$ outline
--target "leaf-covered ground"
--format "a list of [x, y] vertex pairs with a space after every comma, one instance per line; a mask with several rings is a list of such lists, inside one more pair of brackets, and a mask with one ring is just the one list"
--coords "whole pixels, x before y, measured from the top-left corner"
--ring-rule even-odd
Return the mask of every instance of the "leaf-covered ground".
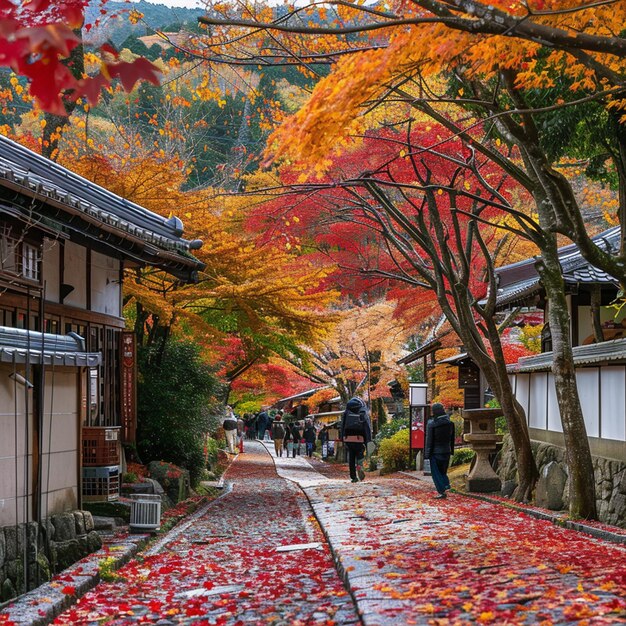
[[[311, 516], [305, 497], [295, 485], [277, 476], [271, 459], [259, 444], [250, 444], [229, 469], [226, 479], [234, 484], [232, 491], [215, 501], [204, 515], [162, 547], [159, 552], [134, 561], [119, 571], [121, 580], [101, 584], [55, 620], [55, 624], [192, 624], [196, 625], [231, 624], [319, 625], [346, 624], [358, 622], [353, 602], [341, 582], [319, 527]], [[281, 552], [275, 549], [281, 546], [319, 542], [320, 547]]]
[[[100, 585], [55, 622], [59, 624], [121, 624], [144, 623], [175, 624], [350, 624], [358, 621], [355, 609], [336, 572], [322, 533], [311, 515], [311, 504], [348, 580], [365, 626], [383, 626], [419, 624], [444, 625], [487, 624], [594, 625], [626, 623], [626, 546], [604, 542], [496, 504], [453, 494], [447, 500], [434, 500], [431, 484], [400, 477], [368, 479], [360, 484], [350, 484], [345, 466], [310, 465], [303, 458], [276, 460], [279, 478], [268, 453], [257, 443], [250, 443], [231, 467], [227, 479], [234, 483], [233, 491], [216, 501], [204, 514], [165, 543], [158, 553], [132, 562], [120, 572], [125, 580]], [[282, 552], [277, 547], [320, 542], [322, 547]], [[287, 479], [300, 483], [309, 499], [310, 505], [296, 486]]]
[[626, 622], [626, 547], [601, 541], [509, 509], [504, 506], [452, 494], [445, 500], [433, 500], [434, 491], [430, 484], [409, 479], [393, 478], [369, 480], [355, 485], [337, 480], [339, 468], [324, 471], [327, 481], [305, 488], [348, 577], [366, 624], [434, 624], [438, 625], [483, 624], [613, 624]]

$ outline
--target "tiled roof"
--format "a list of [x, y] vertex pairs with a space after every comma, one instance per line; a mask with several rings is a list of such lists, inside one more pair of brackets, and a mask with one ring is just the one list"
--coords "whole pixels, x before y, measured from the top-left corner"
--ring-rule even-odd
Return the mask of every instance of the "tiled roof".
[[91, 367], [99, 365], [101, 360], [100, 352], [90, 353], [85, 351], [84, 339], [74, 333], [65, 336], [0, 326], [0, 362], [23, 364], [27, 362], [32, 365], [41, 364], [49, 365]]
[[164, 218], [107, 190], [48, 159], [0, 135], [0, 186], [10, 188], [48, 204], [60, 207], [67, 212], [78, 216], [84, 221], [118, 237], [141, 244], [146, 251], [146, 262], [151, 264], [154, 257], [162, 258], [165, 266], [169, 262], [195, 270], [202, 269], [203, 264], [191, 254], [191, 250], [199, 248], [202, 242], [196, 241], [192, 242], [182, 238], [184, 224], [176, 217]]
[[[526, 299], [542, 289], [539, 277], [534, 266], [536, 259], [528, 259], [520, 262], [495, 269], [499, 278], [499, 285], [497, 299], [498, 305], [512, 304]], [[607, 284], [616, 283], [615, 279], [587, 262], [582, 256], [576, 245], [570, 244], [559, 249], [559, 257], [565, 282], [569, 284], [585, 283], [590, 284]], [[592, 237], [597, 246], [611, 252], [617, 252], [620, 244], [620, 227], [615, 227]]]
[[[599, 343], [574, 347], [573, 350], [575, 366], [582, 366], [617, 361], [626, 362], [626, 339], [618, 339]], [[522, 373], [540, 371], [549, 371], [552, 366], [553, 352], [546, 352], [535, 356], [521, 358], [518, 362], [507, 367], [508, 373]]]
[[396, 364], [401, 364], [405, 365], [413, 362], [420, 358], [432, 353], [440, 347], [441, 345], [440, 337], [436, 337], [424, 343], [424, 344], [417, 349], [406, 356], [398, 360]]

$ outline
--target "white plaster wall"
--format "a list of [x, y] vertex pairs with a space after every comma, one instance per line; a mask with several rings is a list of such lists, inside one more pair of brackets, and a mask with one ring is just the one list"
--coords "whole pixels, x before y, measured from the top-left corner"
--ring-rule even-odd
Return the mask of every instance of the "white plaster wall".
[[[13, 366], [0, 364], [0, 526], [7, 525], [29, 520], [32, 513], [31, 499], [25, 495], [30, 495], [30, 479], [28, 483], [28, 494], [26, 494], [25, 486], [26, 464], [32, 472], [32, 438], [25, 439], [28, 425], [28, 432], [32, 434], [32, 391], [28, 392], [29, 413], [27, 418], [25, 412], [26, 400], [24, 387], [14, 382], [9, 376], [13, 371]], [[23, 374], [23, 368], [16, 371]]]
[[60, 243], [56, 240], [44, 238], [43, 247], [43, 258], [42, 262], [43, 272], [43, 278], [45, 285], [45, 297], [47, 301], [58, 303], [59, 299], [60, 275], [60, 251], [61, 247]]
[[609, 439], [621, 441], [626, 441], [626, 369], [622, 366], [602, 367], [600, 391], [601, 389], [600, 434], [603, 439]]
[[77, 369], [73, 368], [56, 368], [54, 372], [49, 368], [46, 372], [46, 391], [44, 401], [44, 413], [42, 457], [42, 511], [44, 516], [58, 513], [78, 507], [79, 478], [78, 474], [79, 393]]
[[[78, 377], [76, 368], [56, 368], [47, 370], [44, 397], [44, 416], [42, 456], [42, 512], [46, 515], [77, 508], [79, 483], [78, 468], [78, 428], [79, 422]], [[14, 367], [0, 364], [0, 527], [32, 519], [32, 479], [33, 465], [32, 458], [33, 444], [32, 391], [29, 391], [29, 416], [25, 417], [24, 387], [16, 384], [8, 377]], [[24, 480], [28, 471], [28, 481]]]
[[556, 390], [554, 381], [554, 377], [552, 373], [548, 373], [547, 378], [547, 398], [548, 400], [547, 415], [548, 430], [556, 432], [562, 432], [562, 426], [559, 407], [556, 395]]
[[533, 428], [546, 429], [546, 415], [547, 393], [547, 373], [532, 373], [530, 380], [531, 387], [529, 407], [529, 426]]
[[85, 248], [74, 243], [67, 241], [64, 247], [64, 282], [73, 286], [74, 290], [64, 299], [64, 304], [84, 309], [86, 308], [87, 298], [87, 252]]
[[526, 419], [528, 420], [529, 414], [529, 404], [530, 382], [530, 374], [520, 374], [515, 376], [514, 387], [516, 398], [524, 410], [526, 415]]
[[120, 265], [118, 260], [101, 254], [96, 252], [92, 252], [91, 265], [91, 283], [92, 287], [91, 302], [91, 307], [93, 311], [116, 316], [121, 316], [121, 312], [120, 308], [121, 302], [121, 286], [119, 283], [119, 273]]
[[576, 374], [580, 400], [584, 418], [586, 430], [589, 437], [600, 437], [599, 422], [600, 388], [600, 381], [599, 368], [585, 368], [576, 370]]

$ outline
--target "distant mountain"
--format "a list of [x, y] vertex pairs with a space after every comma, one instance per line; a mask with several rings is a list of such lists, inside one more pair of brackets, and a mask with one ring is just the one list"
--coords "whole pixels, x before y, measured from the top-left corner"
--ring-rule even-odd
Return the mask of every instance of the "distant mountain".
[[[85, 17], [85, 24], [92, 26], [83, 29], [83, 38], [86, 44], [99, 45], [110, 40], [116, 47], [120, 45], [131, 35], [140, 37], [151, 34], [155, 30], [166, 30], [175, 33], [185, 26], [197, 25], [197, 18], [206, 12], [200, 8], [181, 8], [149, 3], [142, 0], [138, 2], [122, 2], [110, 1], [105, 3], [103, 8], [101, 0], [92, 0], [86, 8]], [[133, 9], [142, 13], [144, 17], [142, 21], [134, 25], [129, 22], [128, 15]]]

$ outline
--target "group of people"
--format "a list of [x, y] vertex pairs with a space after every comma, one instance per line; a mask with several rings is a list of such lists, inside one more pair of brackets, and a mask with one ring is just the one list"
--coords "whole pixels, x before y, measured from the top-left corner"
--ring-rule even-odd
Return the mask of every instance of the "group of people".
[[275, 448], [276, 455], [282, 457], [284, 452], [295, 457], [300, 454], [312, 457], [318, 437], [318, 433], [312, 421], [307, 419], [303, 422], [295, 421], [290, 423], [284, 422], [284, 412], [280, 410], [271, 414], [267, 411], [263, 410], [256, 414], [247, 414], [242, 417], [237, 417], [231, 407], [227, 406], [225, 415], [222, 421], [228, 451], [234, 454], [238, 445], [239, 451], [243, 451], [243, 437], [249, 440], [273, 440]]
[[277, 415], [275, 416], [270, 430], [272, 439], [274, 443], [276, 456], [282, 457], [285, 451], [287, 457], [292, 456], [293, 458], [302, 453], [309, 457], [312, 457], [318, 435], [316, 430], [311, 420], [305, 420], [304, 425], [296, 421], [288, 424], [283, 421], [283, 412], [279, 411]]
[[[264, 440], [267, 436], [274, 442], [276, 456], [282, 457], [284, 452], [293, 458], [302, 453], [309, 457], [313, 455], [317, 438], [323, 441], [324, 431], [318, 434], [312, 421], [308, 419], [303, 424], [297, 420], [287, 424], [283, 418], [284, 414], [281, 409], [271, 416], [265, 409], [255, 415], [246, 415], [243, 419], [236, 416], [229, 405], [222, 423], [229, 452], [235, 453], [235, 446], [238, 438], [240, 451], [242, 451], [244, 432], [248, 439], [257, 439]], [[427, 422], [424, 454], [424, 458], [430, 461], [431, 473], [437, 493], [437, 498], [446, 498], [451, 486], [447, 474], [450, 458], [454, 450], [455, 438], [455, 427], [441, 403], [434, 403], [431, 408], [431, 418]], [[372, 433], [369, 413], [365, 403], [360, 397], [353, 397], [348, 402], [342, 416], [340, 428], [340, 438], [347, 451], [350, 480], [355, 483], [363, 480], [365, 476], [363, 465], [368, 443], [372, 441]]]

